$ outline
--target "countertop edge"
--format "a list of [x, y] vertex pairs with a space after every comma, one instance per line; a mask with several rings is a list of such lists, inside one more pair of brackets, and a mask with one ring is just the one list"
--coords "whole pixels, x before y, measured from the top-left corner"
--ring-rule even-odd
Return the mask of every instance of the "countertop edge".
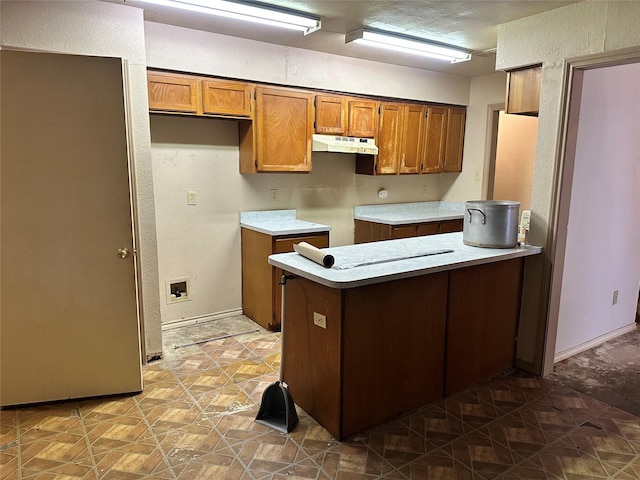
[[[288, 263], [278, 260], [277, 256], [271, 255], [268, 260], [270, 265], [281, 268], [286, 271], [331, 288], [342, 289], [346, 289], [418, 276], [491, 263], [535, 255], [542, 253], [542, 247], [530, 246], [528, 245], [500, 256], [492, 256], [467, 260], [401, 272], [386, 274], [360, 279], [341, 282], [329, 280], [313, 273], [290, 265]], [[298, 254], [293, 253], [289, 254], [277, 254], [281, 256]]]
[[240, 227], [273, 236], [289, 235], [311, 233], [317, 233], [330, 232], [331, 227], [323, 225], [308, 226], [300, 227], [294, 227], [289, 229], [277, 230], [269, 229], [269, 228], [253, 224], [242, 224], [241, 222]]
[[[386, 218], [382, 215], [354, 215], [354, 219], [369, 222], [390, 225], [399, 225], [434, 222], [448, 220], [464, 219], [464, 214], [455, 212], [444, 212], [442, 213], [436, 212], [432, 214], [418, 215], [411, 219], [403, 219], [397, 220]], [[385, 214], [388, 216], [397, 215], [397, 213]]]

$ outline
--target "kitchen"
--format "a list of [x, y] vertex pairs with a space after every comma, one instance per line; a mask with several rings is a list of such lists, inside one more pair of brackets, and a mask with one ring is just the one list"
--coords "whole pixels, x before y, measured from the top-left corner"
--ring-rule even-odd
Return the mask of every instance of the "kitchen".
[[[487, 146], [486, 105], [504, 102], [504, 73], [497, 73], [466, 79], [453, 75], [424, 72], [387, 65], [380, 67], [379, 74], [362, 79], [362, 71], [368, 71], [370, 63], [349, 59], [340, 62], [341, 77], [333, 78], [335, 57], [247, 41], [231, 41], [228, 37], [153, 23], [143, 23], [141, 15], [121, 6], [105, 4], [65, 6], [40, 10], [28, 2], [23, 5], [3, 5], [3, 45], [69, 53], [128, 57], [129, 63], [134, 142], [137, 183], [145, 337], [147, 358], [157, 355], [161, 349], [161, 325], [167, 310], [165, 280], [191, 276], [193, 300], [169, 306], [184, 309], [168, 319], [190, 318], [202, 315], [231, 314], [239, 309], [240, 266], [238, 212], [265, 208], [266, 201], [271, 209], [295, 207], [301, 219], [332, 225], [332, 245], [349, 244], [354, 205], [376, 204], [378, 189], [385, 188], [389, 193], [388, 202], [427, 200], [461, 200], [481, 196], [482, 182], [476, 180], [475, 171], [484, 169]], [[207, 119], [152, 117], [149, 130], [146, 104], [146, 67], [159, 68], [345, 91], [355, 90], [349, 78], [358, 78], [359, 93], [407, 98], [422, 98], [447, 103], [469, 105], [463, 173], [413, 177], [367, 177], [354, 175], [352, 160], [328, 153], [314, 161], [313, 174], [301, 176], [277, 175], [238, 176], [235, 122]], [[536, 170], [532, 242], [544, 245], [547, 230], [552, 181], [549, 166], [556, 141], [554, 114], [560, 101], [560, 68], [550, 64], [544, 74], [555, 81], [543, 86], [543, 100], [542, 114], [551, 116], [540, 135], [538, 164], [544, 167]], [[172, 262], [184, 265], [205, 258], [225, 280], [214, 289], [215, 305], [199, 305], [197, 278], [212, 278], [212, 272], [187, 272], [157, 264], [156, 247], [160, 258], [173, 258]], [[188, 159], [205, 164], [197, 179], [185, 177], [172, 193], [168, 180], [172, 173], [170, 160], [187, 145], [195, 146]], [[87, 16], [100, 18], [110, 25], [101, 31], [86, 29], [80, 45], [69, 46], [63, 39], [65, 30], [81, 28]], [[188, 218], [202, 225], [204, 231], [189, 229], [189, 236], [176, 245], [169, 223]], [[498, 67], [508, 68], [541, 61], [535, 54], [508, 60], [509, 44], [500, 44], [506, 53]], [[638, 46], [636, 32], [621, 27], [616, 48]], [[222, 251], [226, 254], [211, 258], [202, 254], [202, 239], [216, 235], [216, 241], [203, 248], [211, 252]], [[186, 191], [196, 191], [196, 206], [187, 206]], [[112, 26], [120, 25], [125, 38], [113, 38]], [[506, 26], [499, 39], [512, 39], [515, 34]], [[54, 24], [60, 37], [42, 35]], [[630, 14], [621, 10], [609, 14], [616, 20]], [[201, 215], [208, 218], [215, 216], [216, 222], [199, 222]], [[323, 64], [326, 69], [302, 68], [311, 64]], [[527, 361], [533, 361], [532, 348], [525, 355]], [[232, 60], [240, 54], [244, 60], [241, 64]], [[576, 47], [572, 55], [584, 52]], [[259, 69], [261, 78], [252, 78]], [[216, 184], [215, 193], [207, 187]], [[192, 260], [180, 257], [193, 254]]]

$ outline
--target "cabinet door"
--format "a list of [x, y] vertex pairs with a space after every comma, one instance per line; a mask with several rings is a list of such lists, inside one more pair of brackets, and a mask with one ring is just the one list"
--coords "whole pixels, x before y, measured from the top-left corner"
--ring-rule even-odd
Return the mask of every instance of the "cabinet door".
[[373, 101], [359, 100], [350, 100], [348, 103], [348, 136], [374, 138], [376, 131], [377, 108], [378, 108], [377, 102]]
[[444, 172], [462, 172], [462, 162], [464, 138], [466, 111], [465, 107], [449, 107], [447, 127], [446, 133], [445, 150], [443, 169]]
[[422, 162], [423, 150], [423, 142], [426, 112], [426, 107], [421, 105], [405, 105], [403, 108], [403, 134], [401, 144], [402, 146], [400, 158], [400, 173], [407, 174], [415, 174], [420, 173], [420, 167]]
[[376, 174], [398, 174], [399, 160], [401, 148], [403, 121], [402, 114], [403, 108], [401, 104], [386, 103], [382, 103], [380, 107], [380, 111], [379, 130], [377, 140], [379, 151], [377, 158]]
[[418, 224], [416, 230], [417, 236], [421, 236], [432, 235], [436, 234], [441, 233], [439, 227], [439, 222], [428, 222], [430, 223]]
[[404, 225], [402, 226], [396, 226], [392, 227], [392, 233], [391, 238], [394, 239], [406, 238], [415, 237], [417, 232], [416, 229], [416, 225]]
[[539, 108], [540, 88], [542, 69], [540, 66], [507, 72], [506, 114], [521, 114], [537, 116]]
[[319, 134], [345, 135], [347, 128], [347, 101], [345, 97], [333, 96], [316, 95], [315, 102], [315, 132]]
[[313, 129], [313, 93], [289, 89], [256, 87], [256, 143], [257, 147], [256, 168], [258, 172], [311, 172], [311, 141]]
[[203, 97], [203, 114], [210, 114], [246, 117], [250, 117], [252, 112], [252, 103], [253, 85], [246, 83], [212, 79], [202, 81]]
[[425, 143], [424, 162], [422, 170], [425, 173], [438, 173], [442, 171], [443, 165], [448, 114], [448, 109], [445, 107], [436, 107], [430, 106], [427, 110], [427, 122], [425, 136]]
[[[329, 232], [321, 233], [304, 236], [285, 238], [274, 237], [272, 253], [285, 253], [294, 251], [293, 245], [302, 242], [308, 243], [318, 248], [325, 248], [329, 247]], [[273, 267], [273, 278], [272, 282], [273, 302], [273, 323], [269, 327], [270, 330], [279, 330], [281, 322], [282, 296], [282, 291], [280, 283], [283, 272], [281, 268]]]
[[149, 106], [150, 110], [155, 111], [193, 113], [198, 113], [198, 86], [199, 80], [195, 77], [184, 75], [161, 72], [148, 72], [147, 78], [148, 84]]
[[463, 219], [457, 219], [455, 220], [451, 220], [441, 221], [439, 224], [439, 233], [444, 233], [459, 232], [463, 230]]

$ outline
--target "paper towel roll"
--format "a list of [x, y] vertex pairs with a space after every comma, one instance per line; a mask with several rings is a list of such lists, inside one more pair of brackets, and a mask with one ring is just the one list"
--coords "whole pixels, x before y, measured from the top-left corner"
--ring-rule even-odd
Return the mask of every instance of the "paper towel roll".
[[306, 242], [302, 242], [293, 245], [294, 250], [299, 254], [327, 268], [333, 267], [334, 262], [334, 258], [332, 255], [324, 253], [324, 252], [316, 247]]

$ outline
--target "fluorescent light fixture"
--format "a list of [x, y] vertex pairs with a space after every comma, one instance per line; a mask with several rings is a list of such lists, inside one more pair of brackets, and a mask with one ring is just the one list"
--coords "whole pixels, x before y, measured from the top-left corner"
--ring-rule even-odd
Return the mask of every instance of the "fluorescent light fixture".
[[415, 54], [437, 59], [447, 60], [454, 63], [467, 61], [471, 59], [471, 53], [463, 49], [420, 38], [365, 28], [360, 29], [347, 33], [345, 37], [345, 43], [356, 42], [407, 53]]
[[250, 2], [219, 0], [139, 0], [144, 2], [201, 13], [248, 21], [273, 26], [301, 31], [306, 35], [320, 29], [321, 23], [320, 18], [304, 13], [255, 2]]

